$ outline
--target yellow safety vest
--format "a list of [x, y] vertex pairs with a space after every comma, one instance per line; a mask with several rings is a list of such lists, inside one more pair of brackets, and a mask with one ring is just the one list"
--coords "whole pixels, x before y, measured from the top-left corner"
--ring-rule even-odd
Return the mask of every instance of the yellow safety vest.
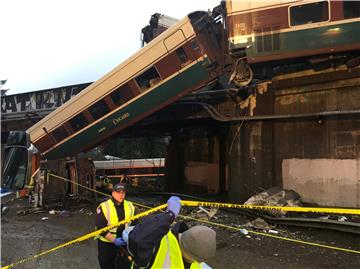
[[[117, 224], [120, 220], [118, 218], [114, 202], [113, 203], [112, 199], [108, 199], [108, 200], [100, 204], [98, 208], [100, 207], [104, 215], [107, 220], [108, 221], [107, 226]], [[127, 219], [133, 216], [134, 216], [134, 212], [135, 210], [133, 205], [131, 202], [124, 200], [123, 203], [124, 203], [125, 219]], [[117, 227], [115, 227], [111, 229], [108, 231], [116, 237]], [[106, 242], [111, 242], [111, 241], [102, 236], [98, 236], [100, 240]], [[129, 227], [129, 223], [125, 223], [125, 227]]]
[[169, 268], [184, 269], [184, 267], [182, 255], [180, 247], [178, 243], [177, 239], [171, 231], [169, 231], [167, 235], [162, 238], [159, 249], [155, 258], [155, 260], [151, 268], [152, 269]]
[[190, 267], [190, 269], [203, 269], [203, 263], [193, 262]]
[[[162, 238], [159, 249], [157, 253], [156, 257], [151, 269], [184, 269], [184, 265], [181, 250], [176, 238], [170, 230], [167, 235]], [[193, 262], [190, 267], [190, 269], [203, 269], [203, 263]], [[134, 263], [132, 263], [131, 269], [135, 268], [134, 267]]]

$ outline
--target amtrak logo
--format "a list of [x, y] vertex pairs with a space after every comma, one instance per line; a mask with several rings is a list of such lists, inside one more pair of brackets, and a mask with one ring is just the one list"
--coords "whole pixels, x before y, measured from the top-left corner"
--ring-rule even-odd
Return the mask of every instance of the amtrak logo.
[[106, 130], [106, 127], [101, 127], [103, 128], [98, 129], [98, 133], [100, 133]]
[[124, 114], [117, 118], [113, 119], [113, 124], [116, 125], [118, 124], [123, 120], [129, 117], [130, 116], [130, 112], [129, 114], [128, 112]]

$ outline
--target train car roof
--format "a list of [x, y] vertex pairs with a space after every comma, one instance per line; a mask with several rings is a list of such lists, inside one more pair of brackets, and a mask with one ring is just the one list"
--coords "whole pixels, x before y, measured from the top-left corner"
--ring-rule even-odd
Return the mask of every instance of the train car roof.
[[94, 161], [94, 165], [96, 169], [110, 169], [127, 168], [131, 168], [152, 167], [163, 167], [165, 164], [165, 158], [153, 158], [149, 159], [132, 159], [112, 160], [98, 161]]
[[301, 2], [305, 2], [305, 0], [226, 0], [226, 8], [227, 14], [246, 12], [257, 9], [267, 8], [271, 8], [272, 6], [276, 6], [287, 5], [292, 3]]

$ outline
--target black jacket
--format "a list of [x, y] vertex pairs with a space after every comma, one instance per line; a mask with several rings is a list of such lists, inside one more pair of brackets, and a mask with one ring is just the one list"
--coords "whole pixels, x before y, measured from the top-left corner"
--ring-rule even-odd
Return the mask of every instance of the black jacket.
[[[134, 259], [134, 268], [145, 267], [151, 267], [154, 261], [162, 239], [169, 231], [172, 223], [174, 219], [174, 213], [170, 212], [161, 213], [145, 217], [139, 221], [139, 222], [129, 234], [128, 247], [129, 250]], [[171, 230], [176, 237], [180, 233], [188, 229], [185, 223], [179, 221]]]

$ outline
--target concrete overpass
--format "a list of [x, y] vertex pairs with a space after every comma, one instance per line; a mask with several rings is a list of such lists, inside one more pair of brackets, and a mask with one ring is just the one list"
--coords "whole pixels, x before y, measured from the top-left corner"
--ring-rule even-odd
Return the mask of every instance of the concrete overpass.
[[81, 84], [73, 85], [36, 91], [4, 96], [1, 97], [1, 144], [6, 143], [7, 133], [12, 130], [25, 130], [41, 119], [84, 89], [92, 83], [83, 83]]
[[[331, 67], [320, 71], [308, 70], [277, 76], [267, 83], [261, 84], [252, 90], [248, 98], [242, 98], [241, 93], [230, 90], [220, 90], [187, 96], [182, 99], [121, 132], [120, 136], [159, 135], [169, 135], [171, 138], [166, 159], [167, 167], [167, 181], [172, 185], [170, 189], [180, 192], [219, 193], [224, 194], [229, 200], [242, 202], [259, 191], [273, 186], [277, 186], [298, 191], [305, 202], [314, 203], [326, 206], [359, 207], [360, 173], [360, 67], [350, 68], [341, 65], [335, 69]], [[55, 99], [54, 91], [51, 98], [39, 97], [39, 106], [30, 98], [37, 93], [28, 93], [30, 97], [7, 96], [2, 101], [2, 129], [6, 131], [16, 128], [25, 129], [52, 109], [65, 98]], [[59, 96], [71, 96], [71, 92], [83, 89], [86, 85], [81, 84], [65, 87], [67, 94]], [[44, 94], [47, 90], [38, 92]]]

